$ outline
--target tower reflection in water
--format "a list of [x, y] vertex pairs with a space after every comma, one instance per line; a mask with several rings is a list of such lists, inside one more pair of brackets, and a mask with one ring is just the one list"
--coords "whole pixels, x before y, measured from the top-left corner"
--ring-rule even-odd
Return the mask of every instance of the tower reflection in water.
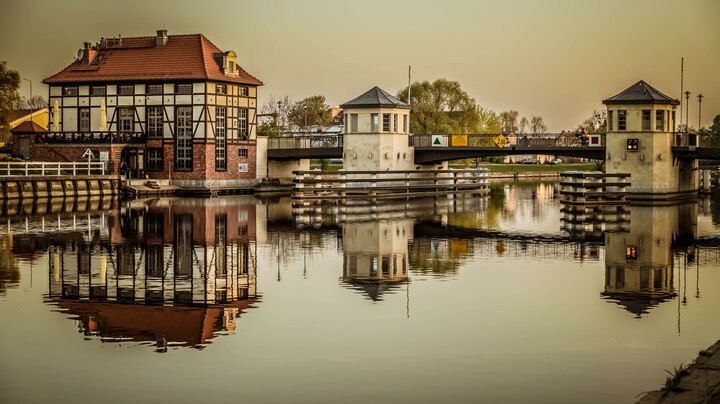
[[148, 201], [136, 201], [115, 214], [104, 213], [105, 236], [99, 236], [91, 241], [72, 241], [72, 237], [55, 238], [49, 248], [50, 282], [48, 300], [79, 320], [81, 332], [89, 336], [98, 336], [104, 341], [154, 341], [158, 351], [163, 352], [170, 346], [184, 346], [201, 348], [217, 335], [235, 330], [237, 318], [256, 302], [255, 202], [250, 199], [163, 199]]
[[603, 296], [617, 303], [640, 318], [652, 308], [665, 301], [677, 296], [674, 282], [675, 254], [681, 247], [691, 245], [697, 233], [697, 203], [690, 203], [666, 206], [631, 206], [629, 216], [630, 220], [629, 231], [605, 233], [605, 243], [606, 255], [605, 266], [606, 270]]

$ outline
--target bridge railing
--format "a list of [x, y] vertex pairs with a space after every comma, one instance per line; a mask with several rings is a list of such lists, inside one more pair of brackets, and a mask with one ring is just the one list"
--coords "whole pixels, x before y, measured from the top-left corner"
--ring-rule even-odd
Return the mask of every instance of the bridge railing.
[[299, 149], [322, 148], [343, 148], [343, 134], [332, 135], [308, 135], [273, 137], [268, 137], [268, 149]]
[[122, 143], [145, 143], [147, 137], [145, 133], [139, 132], [112, 132], [105, 131], [101, 132], [84, 132], [80, 133], [74, 132], [56, 132], [38, 133], [36, 138], [38, 143], [53, 144], [70, 144], [74, 143], [87, 144]]
[[104, 162], [34, 162], [30, 161], [22, 162], [11, 162], [0, 162], [0, 177], [17, 176], [62, 176], [93, 175], [105, 175], [106, 170]]
[[[605, 134], [591, 134], [584, 140], [572, 132], [567, 133], [527, 134], [503, 134], [507, 142], [503, 147], [512, 147], [516, 146], [529, 148], [542, 147], [552, 148], [557, 147], [578, 147], [605, 146]], [[421, 147], [499, 147], [496, 141], [501, 134], [472, 134], [462, 135], [442, 134], [436, 135], [426, 134], [410, 135], [409, 140], [409, 146]]]
[[688, 133], [676, 132], [673, 136], [673, 146], [686, 147], [720, 147], [720, 137], [709, 134]]

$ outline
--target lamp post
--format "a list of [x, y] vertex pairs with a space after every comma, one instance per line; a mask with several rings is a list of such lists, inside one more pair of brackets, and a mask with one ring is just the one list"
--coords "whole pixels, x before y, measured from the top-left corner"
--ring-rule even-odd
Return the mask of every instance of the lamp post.
[[699, 132], [702, 127], [701, 124], [701, 104], [703, 96], [704, 95], [700, 94], [698, 95], [699, 109], [699, 120], [698, 130]]
[[691, 94], [690, 91], [685, 91], [686, 101], [686, 118], [685, 123], [686, 127], [685, 128], [685, 132], [686, 134], [689, 133], [689, 95]]
[[307, 134], [307, 106], [304, 106], [304, 123], [305, 131]]
[[31, 125], [33, 122], [33, 115], [32, 100], [32, 81], [29, 79], [25, 78], [21, 79], [27, 81], [30, 83], [30, 96], [29, 101], [31, 113]]

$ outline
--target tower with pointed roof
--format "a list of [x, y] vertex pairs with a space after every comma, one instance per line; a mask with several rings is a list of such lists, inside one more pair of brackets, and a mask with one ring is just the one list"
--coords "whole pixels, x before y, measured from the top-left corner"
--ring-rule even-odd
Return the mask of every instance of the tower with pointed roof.
[[635, 199], [672, 199], [691, 195], [697, 192], [697, 161], [674, 158], [672, 147], [675, 141], [676, 109], [680, 102], [664, 94], [647, 83], [641, 80], [620, 93], [602, 101], [607, 106], [606, 173], [631, 173], [630, 181], [632, 185], [628, 189]]
[[344, 169], [349, 170], [372, 170], [377, 171], [414, 169], [414, 165], [412, 149], [408, 144], [409, 124], [409, 105], [403, 102], [376, 86], [359, 96], [347, 102], [342, 105], [345, 123], [344, 134]]

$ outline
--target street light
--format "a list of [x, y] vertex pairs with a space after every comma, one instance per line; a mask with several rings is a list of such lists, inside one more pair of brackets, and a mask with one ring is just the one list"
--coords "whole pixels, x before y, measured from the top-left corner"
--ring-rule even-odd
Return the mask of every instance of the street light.
[[698, 130], [699, 132], [702, 127], [701, 124], [701, 104], [703, 96], [704, 95], [700, 94], [698, 95], [699, 109], [699, 120]]
[[307, 127], [307, 106], [304, 106], [304, 122], [305, 132], [309, 131], [308, 130]]
[[27, 81], [30, 83], [30, 96], [29, 101], [31, 113], [31, 126], [33, 122], [33, 117], [32, 98], [32, 81], [29, 79], [25, 78], [21, 79]]

